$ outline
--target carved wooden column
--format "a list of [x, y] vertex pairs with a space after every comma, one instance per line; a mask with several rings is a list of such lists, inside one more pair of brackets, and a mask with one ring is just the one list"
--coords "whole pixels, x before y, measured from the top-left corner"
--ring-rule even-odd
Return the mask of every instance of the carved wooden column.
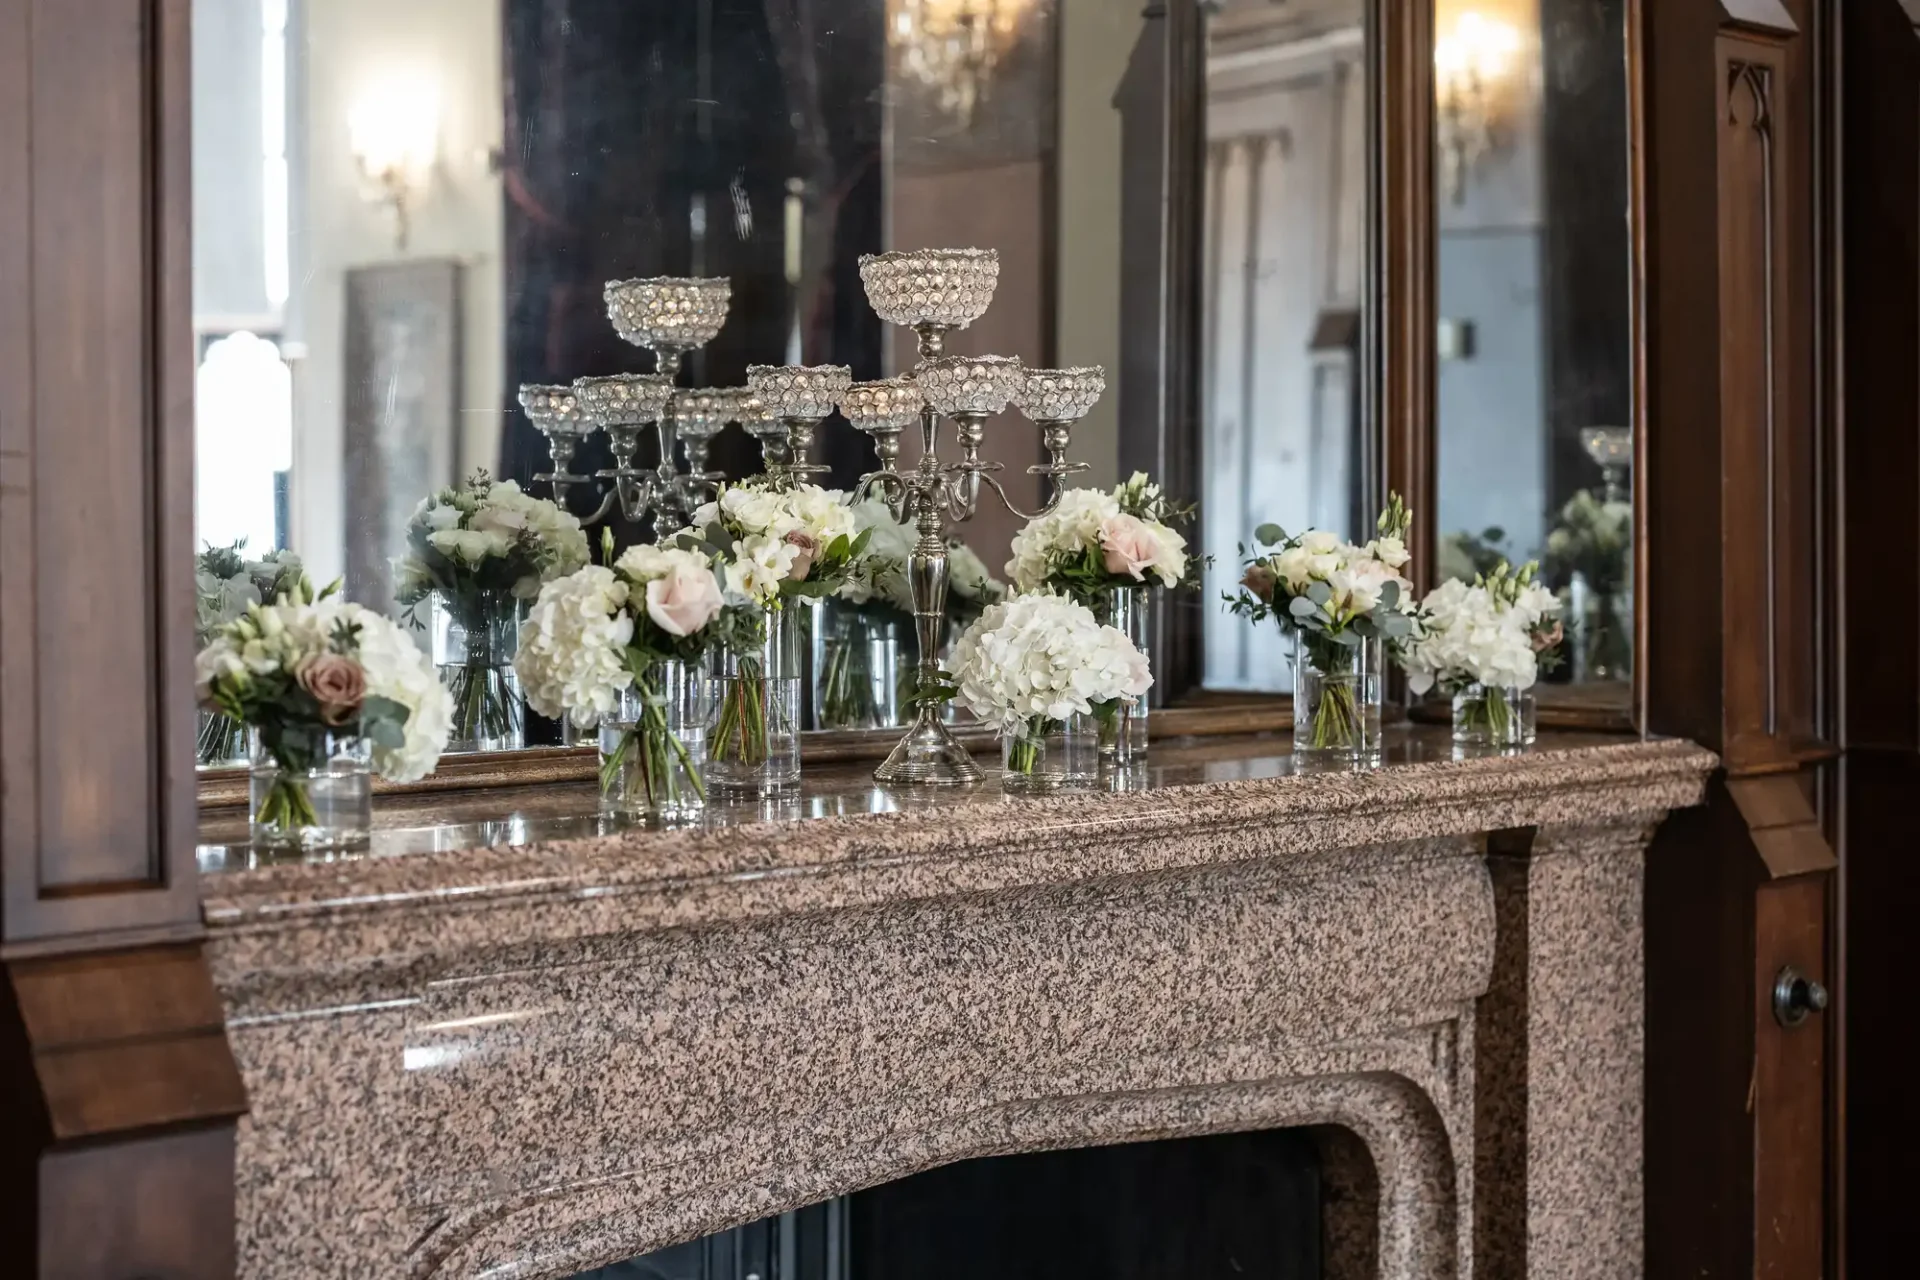
[[0, 303], [0, 750], [0, 1112], [0, 1272], [10, 1276], [216, 1276], [232, 1271], [232, 1123], [246, 1104], [199, 943], [191, 678], [192, 445], [189, 226], [189, 0], [0, 0]]
[[1774, 1012], [1775, 981], [1789, 969], [1822, 988], [1829, 982], [1827, 923], [1834, 856], [1818, 805], [1836, 759], [1829, 677], [1833, 618], [1821, 554], [1831, 541], [1832, 485], [1822, 462], [1827, 435], [1818, 393], [1830, 372], [1819, 345], [1819, 123], [1823, 116], [1816, 0], [1642, 4], [1648, 343], [1645, 373], [1649, 424], [1644, 482], [1648, 616], [1643, 632], [1649, 730], [1690, 736], [1720, 752], [1726, 768], [1705, 809], [1677, 816], [1657, 836], [1648, 864], [1647, 1274], [1651, 1276], [1811, 1276], [1821, 1274], [1830, 1238], [1826, 1226], [1827, 1016], [1813, 1009], [1787, 1026]]

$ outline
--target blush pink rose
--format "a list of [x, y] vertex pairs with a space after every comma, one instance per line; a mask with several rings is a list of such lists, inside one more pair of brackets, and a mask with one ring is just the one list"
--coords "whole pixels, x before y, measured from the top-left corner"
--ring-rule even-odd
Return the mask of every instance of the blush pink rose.
[[1560, 644], [1564, 637], [1564, 630], [1562, 622], [1556, 619], [1549, 630], [1536, 631], [1532, 638], [1532, 646], [1536, 652], [1542, 652]]
[[1159, 545], [1149, 529], [1136, 518], [1123, 514], [1103, 518], [1099, 528], [1099, 538], [1103, 551], [1105, 568], [1113, 574], [1125, 574], [1136, 580], [1144, 580], [1146, 572], [1154, 563], [1159, 554]]
[[341, 655], [328, 653], [316, 656], [301, 663], [295, 670], [295, 677], [300, 686], [318, 702], [322, 721], [331, 726], [343, 725], [358, 715], [366, 693], [365, 671], [358, 662]]
[[1271, 602], [1278, 577], [1272, 569], [1263, 564], [1256, 563], [1249, 566], [1243, 576], [1242, 583], [1254, 596], [1263, 601]]
[[685, 637], [705, 627], [721, 610], [723, 603], [719, 585], [711, 571], [676, 568], [673, 572], [646, 582], [646, 609], [648, 617], [665, 632], [676, 637]]
[[797, 549], [788, 576], [794, 581], [804, 581], [808, 577], [811, 567], [819, 553], [819, 541], [812, 535], [802, 530], [792, 530], [785, 535], [784, 541]]

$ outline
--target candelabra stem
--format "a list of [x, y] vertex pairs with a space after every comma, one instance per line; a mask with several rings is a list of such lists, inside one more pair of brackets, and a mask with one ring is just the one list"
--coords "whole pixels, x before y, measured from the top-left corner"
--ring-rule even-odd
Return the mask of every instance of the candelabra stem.
[[887, 760], [874, 772], [877, 781], [892, 784], [956, 785], [978, 782], [984, 774], [944, 722], [944, 703], [925, 695], [942, 681], [939, 652], [944, 635], [949, 559], [944, 534], [945, 481], [930, 453], [923, 457], [910, 482], [906, 505], [920, 535], [908, 557], [907, 572], [918, 646], [918, 688], [922, 696], [916, 702], [914, 720]]

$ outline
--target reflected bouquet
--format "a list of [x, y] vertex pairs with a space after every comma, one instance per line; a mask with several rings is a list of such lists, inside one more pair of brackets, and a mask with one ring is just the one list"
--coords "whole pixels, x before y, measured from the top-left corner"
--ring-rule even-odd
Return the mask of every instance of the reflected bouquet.
[[[196, 606], [196, 647], [209, 645], [218, 629], [242, 617], [250, 605], [273, 602], [303, 592], [312, 599], [300, 558], [288, 550], [275, 550], [256, 560], [244, 556], [245, 539], [223, 547], [206, 546], [195, 560]], [[245, 754], [245, 726], [222, 712], [203, 709], [198, 730], [197, 761], [203, 765], [239, 761]]]
[[548, 583], [588, 564], [588, 542], [578, 520], [552, 502], [526, 495], [514, 481], [494, 482], [483, 469], [474, 473], [464, 485], [441, 490], [420, 502], [407, 526], [409, 554], [396, 565], [396, 601], [418, 615], [418, 605], [432, 598], [434, 660], [455, 704], [452, 741], [458, 750], [518, 747], [522, 733], [520, 697], [511, 668], [520, 610]]
[[710, 758], [722, 765], [754, 771], [767, 763], [772, 739], [784, 739], [798, 731], [798, 699], [772, 687], [769, 681], [780, 681], [779, 690], [798, 689], [798, 647], [782, 637], [782, 627], [792, 625], [783, 608], [786, 601], [829, 597], [848, 580], [873, 533], [858, 528], [844, 494], [809, 484], [795, 484], [763, 476], [726, 487], [695, 511], [691, 529], [678, 535], [677, 545], [707, 553], [721, 575], [728, 603], [758, 610], [758, 629], [739, 628], [723, 646], [723, 668], [716, 678], [717, 704], [708, 744]]
[[1190, 522], [1193, 509], [1173, 506], [1144, 473], [1139, 472], [1111, 491], [1074, 489], [1064, 492], [1055, 508], [1034, 518], [1014, 537], [1006, 570], [1018, 591], [1054, 590], [1093, 607], [1110, 588], [1158, 584], [1171, 587], [1183, 582], [1189, 567], [1185, 538], [1172, 525]]

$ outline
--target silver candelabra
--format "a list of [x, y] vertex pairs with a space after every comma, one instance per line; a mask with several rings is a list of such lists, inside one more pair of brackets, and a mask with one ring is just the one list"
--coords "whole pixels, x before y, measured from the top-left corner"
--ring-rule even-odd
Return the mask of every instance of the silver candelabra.
[[[919, 361], [912, 376], [844, 386], [839, 406], [851, 423], [873, 439], [880, 467], [861, 478], [855, 500], [879, 492], [897, 521], [913, 523], [919, 533], [906, 567], [916, 627], [919, 688], [924, 692], [938, 686], [949, 573], [947, 527], [975, 516], [983, 484], [1016, 516], [1030, 519], [1057, 506], [1064, 476], [1087, 469], [1088, 464], [1067, 461], [1072, 423], [1085, 415], [1105, 387], [1099, 369], [1027, 370], [1017, 357], [943, 355], [945, 335], [978, 319], [991, 302], [998, 275], [997, 254], [989, 249], [902, 251], [860, 258], [859, 268], [869, 301], [881, 319], [916, 331]], [[874, 775], [882, 783], [961, 784], [979, 781], [983, 772], [947, 727], [937, 701], [921, 697], [911, 726]], [[1048, 491], [1039, 513], [1020, 510], [995, 475], [1004, 465], [981, 459], [985, 420], [1013, 403], [1038, 425], [1049, 459], [1026, 470], [1047, 480]], [[911, 470], [898, 467], [900, 433], [917, 418], [921, 427], [922, 455]], [[953, 419], [960, 458], [943, 464], [937, 454], [937, 428], [942, 416]]]
[[[731, 298], [731, 284], [725, 278], [658, 278], [610, 281], [603, 288], [608, 317], [621, 337], [654, 353], [656, 368], [652, 375], [623, 374], [579, 378], [570, 386], [528, 384], [519, 388], [522, 407], [547, 440], [554, 470], [534, 477], [551, 483], [556, 501], [563, 505], [572, 486], [593, 481], [612, 482], [597, 510], [582, 523], [594, 524], [610, 516], [616, 503], [627, 520], [637, 523], [651, 513], [657, 535], [679, 529], [720, 478], [705, 470], [708, 442], [732, 417], [715, 417], [745, 411], [746, 398], [728, 390], [678, 392], [676, 382], [684, 356], [710, 343], [725, 322]], [[598, 430], [606, 430], [615, 464], [588, 477], [569, 470], [580, 440]], [[656, 430], [660, 461], [651, 469], [635, 464], [640, 437], [649, 425]], [[674, 455], [683, 442], [687, 452], [687, 471], [680, 471]]]

